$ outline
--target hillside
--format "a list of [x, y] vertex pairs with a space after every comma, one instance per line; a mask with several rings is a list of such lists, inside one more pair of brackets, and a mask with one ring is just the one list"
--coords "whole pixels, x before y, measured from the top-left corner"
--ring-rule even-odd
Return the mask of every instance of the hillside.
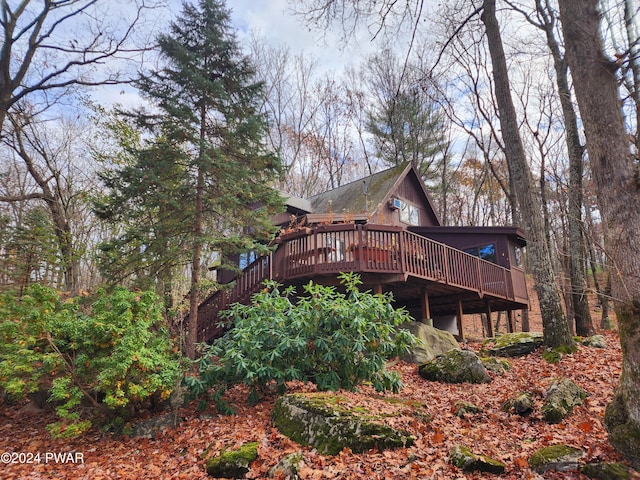
[[[482, 385], [450, 385], [428, 382], [419, 377], [415, 365], [397, 362], [390, 367], [401, 373], [405, 388], [397, 395], [386, 395], [387, 401], [366, 386], [356, 393], [340, 392], [346, 403], [362, 406], [370, 411], [393, 408], [395, 414], [388, 422], [411, 431], [417, 438], [415, 445], [402, 450], [355, 454], [345, 451], [335, 457], [325, 457], [293, 443], [272, 427], [270, 416], [276, 397], [269, 398], [256, 406], [248, 406], [243, 388], [232, 389], [231, 398], [238, 415], [220, 416], [213, 408], [199, 413], [193, 404], [179, 412], [184, 421], [176, 428], [164, 431], [152, 439], [120, 437], [94, 431], [74, 441], [51, 440], [44, 427], [53, 418], [47, 413], [25, 409], [20, 405], [3, 405], [0, 415], [0, 452], [41, 453], [41, 463], [3, 465], [3, 479], [42, 478], [78, 479], [208, 478], [203, 467], [204, 459], [225, 448], [231, 448], [247, 441], [260, 441], [259, 458], [252, 466], [250, 478], [264, 478], [268, 470], [283, 456], [297, 450], [305, 452], [301, 478], [387, 479], [396, 478], [482, 478], [477, 474], [464, 474], [449, 462], [448, 453], [454, 445], [465, 444], [478, 453], [485, 453], [508, 464], [503, 479], [541, 478], [529, 469], [526, 460], [536, 450], [547, 445], [560, 442], [584, 448], [586, 460], [614, 461], [619, 459], [609, 444], [602, 422], [604, 410], [613, 393], [620, 367], [620, 348], [615, 333], [607, 333], [608, 349], [586, 347], [554, 364], [547, 363], [538, 352], [512, 361], [513, 368], [501, 376], [493, 374], [493, 382]], [[561, 376], [571, 378], [590, 394], [583, 406], [576, 408], [569, 418], [557, 425], [545, 424], [538, 411], [526, 418], [506, 414], [501, 409], [502, 403], [515, 393], [524, 390], [534, 391], [537, 405], [551, 378]], [[66, 463], [42, 462], [45, 452], [80, 452], [84, 463], [71, 463], [68, 455]], [[457, 401], [471, 402], [483, 409], [482, 413], [460, 418], [454, 415], [453, 408]], [[414, 416], [409, 405], [424, 404], [432, 418], [429, 422]], [[545, 474], [544, 478], [586, 478], [577, 473], [561, 474]], [[291, 391], [311, 390], [311, 386], [291, 385]], [[470, 342], [466, 348], [477, 350], [481, 344]], [[389, 397], [400, 401], [388, 402]]]

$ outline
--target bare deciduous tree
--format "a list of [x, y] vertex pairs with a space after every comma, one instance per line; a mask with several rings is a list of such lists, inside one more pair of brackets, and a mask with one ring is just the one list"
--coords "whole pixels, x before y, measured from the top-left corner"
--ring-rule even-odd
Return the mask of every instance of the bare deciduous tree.
[[0, 6], [0, 21], [2, 40], [0, 51], [0, 133], [5, 122], [6, 116], [13, 106], [24, 99], [43, 110], [56, 103], [74, 87], [116, 84], [125, 81], [119, 61], [133, 58], [145, 49], [134, 45], [137, 27], [141, 21], [143, 13], [148, 7], [144, 0], [139, 0], [118, 10], [119, 14], [114, 14], [113, 2], [101, 0], [63, 0], [40, 2], [32, 0], [21, 0], [17, 2], [1, 1]]
[[546, 346], [556, 347], [573, 344], [566, 317], [563, 310], [553, 269], [542, 218], [540, 200], [534, 189], [530, 171], [520, 134], [517, 117], [510, 90], [508, 71], [498, 22], [495, 13], [495, 0], [484, 0], [481, 18], [486, 28], [487, 40], [492, 61], [494, 85], [506, 155], [516, 192], [522, 220], [528, 237], [528, 249], [531, 269], [540, 306]]
[[640, 209], [640, 166], [633, 154], [620, 103], [620, 94], [617, 74], [618, 62], [606, 54], [602, 38], [600, 6], [598, 0], [561, 0], [559, 4], [567, 57], [586, 137], [586, 145], [592, 172], [596, 185], [600, 211], [606, 226], [605, 235], [606, 252], [613, 265], [611, 280], [623, 354], [620, 380], [613, 401], [606, 409], [605, 422], [612, 444], [628, 458], [635, 468], [640, 468], [640, 451], [638, 447], [640, 438]]

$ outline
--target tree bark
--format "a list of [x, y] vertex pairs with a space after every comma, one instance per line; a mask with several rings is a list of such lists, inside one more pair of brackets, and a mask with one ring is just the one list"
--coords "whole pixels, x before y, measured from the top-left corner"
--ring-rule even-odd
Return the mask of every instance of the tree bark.
[[194, 237], [192, 254], [189, 321], [186, 344], [186, 354], [190, 359], [195, 359], [196, 355], [196, 347], [198, 340], [198, 309], [200, 301], [200, 297], [199, 293], [201, 281], [201, 271], [203, 239], [204, 207], [204, 190], [205, 182], [203, 162], [205, 155], [206, 125], [206, 107], [205, 102], [201, 101], [199, 116], [200, 125], [199, 140], [198, 166], [197, 170], [194, 227]]
[[190, 304], [189, 319], [186, 346], [186, 354], [190, 359], [195, 359], [196, 355], [196, 347], [198, 339], [198, 310], [200, 299], [199, 293], [201, 281], [201, 267], [202, 245], [203, 221], [203, 209], [204, 176], [201, 168], [199, 168], [197, 176], [196, 195], [196, 208], [194, 224], [194, 242], [192, 254], [190, 297]]
[[605, 56], [600, 29], [600, 16], [597, 0], [560, 0], [560, 13], [566, 48], [566, 57], [572, 74], [576, 96], [585, 130], [587, 150], [596, 186], [600, 211], [603, 220], [606, 252], [613, 267], [611, 272], [612, 294], [618, 321], [622, 351], [622, 372], [612, 403], [606, 408], [605, 421], [611, 442], [632, 464], [636, 469], [640, 468], [640, 208], [640, 173], [634, 160], [621, 109], [616, 71], [619, 66]]
[[540, 200], [535, 191], [521, 138], [519, 134], [517, 118], [511, 94], [507, 66], [498, 22], [495, 13], [495, 0], [484, 0], [481, 18], [486, 28], [487, 39], [493, 68], [493, 76], [502, 132], [505, 148], [505, 156], [509, 165], [520, 211], [528, 241], [527, 245], [529, 260], [542, 315], [545, 345], [553, 347], [573, 344], [555, 279], [550, 255], [546, 241]]
[[544, 6], [541, 0], [536, 0], [536, 8], [542, 20], [541, 28], [545, 31], [548, 46], [551, 52], [556, 74], [556, 80], [565, 127], [565, 135], [569, 160], [568, 216], [567, 220], [568, 232], [568, 262], [571, 285], [571, 296], [576, 334], [582, 336], [588, 336], [595, 333], [592, 322], [586, 294], [586, 283], [582, 267], [585, 250], [582, 232], [583, 176], [583, 161], [584, 147], [580, 142], [577, 117], [571, 98], [566, 60], [561, 53], [560, 48], [554, 33], [555, 29], [555, 19], [547, 1]]

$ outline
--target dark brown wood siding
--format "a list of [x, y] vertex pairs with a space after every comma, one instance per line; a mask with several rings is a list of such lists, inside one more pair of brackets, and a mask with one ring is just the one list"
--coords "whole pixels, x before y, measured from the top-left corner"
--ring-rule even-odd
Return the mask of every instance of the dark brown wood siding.
[[420, 213], [419, 222], [419, 226], [438, 226], [438, 221], [433, 215], [432, 209], [417, 178], [414, 175], [410, 174], [403, 178], [396, 188], [389, 192], [384, 205], [382, 205], [382, 215], [378, 215], [371, 219], [373, 223], [397, 226], [408, 226], [400, 220], [399, 211], [392, 208], [389, 203], [391, 199], [396, 198], [419, 208]]

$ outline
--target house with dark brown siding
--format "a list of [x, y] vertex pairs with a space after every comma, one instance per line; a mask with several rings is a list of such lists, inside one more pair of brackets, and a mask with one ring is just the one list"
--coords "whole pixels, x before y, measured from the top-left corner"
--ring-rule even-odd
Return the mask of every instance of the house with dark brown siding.
[[306, 199], [285, 195], [286, 211], [273, 220], [281, 228], [273, 243], [275, 248], [270, 254], [257, 257], [249, 255], [237, 260], [243, 268], [241, 273], [220, 272], [218, 279], [223, 283], [231, 283], [233, 287], [212, 293], [200, 306], [199, 315], [200, 339], [207, 342], [222, 334], [223, 330], [217, 326], [219, 312], [235, 302], [247, 302], [268, 278], [286, 285], [301, 285], [311, 280], [323, 284], [338, 285], [337, 275], [341, 272], [358, 272], [365, 287], [377, 293], [392, 292], [396, 304], [406, 307], [415, 319], [431, 323], [436, 327], [448, 330], [460, 338], [465, 314], [507, 312], [509, 330], [514, 330], [514, 311], [528, 308], [529, 304], [522, 261], [522, 250], [527, 245], [523, 231], [517, 227], [462, 227], [442, 226], [424, 184], [412, 164], [403, 164]]

